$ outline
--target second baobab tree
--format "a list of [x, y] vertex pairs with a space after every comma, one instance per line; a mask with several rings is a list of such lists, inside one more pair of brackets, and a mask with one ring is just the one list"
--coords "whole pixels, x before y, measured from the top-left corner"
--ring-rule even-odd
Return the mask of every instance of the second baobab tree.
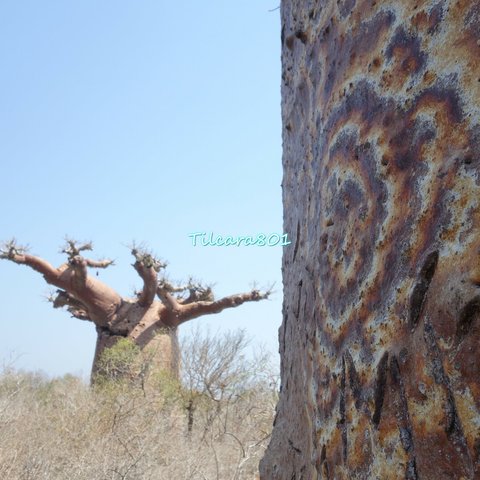
[[270, 290], [264, 292], [254, 289], [246, 293], [236, 294], [215, 300], [211, 287], [189, 281], [185, 286], [175, 286], [168, 282], [164, 274], [166, 265], [145, 249], [132, 246], [131, 252], [135, 259], [133, 266], [143, 282], [143, 288], [132, 298], [124, 297], [94, 276], [88, 274], [89, 269], [107, 268], [114, 262], [110, 260], [92, 260], [83, 253], [92, 250], [92, 243], [81, 244], [69, 239], [62, 251], [67, 257], [66, 262], [56, 268], [44, 259], [27, 253], [27, 249], [13, 240], [4, 244], [0, 251], [0, 259], [5, 259], [21, 265], [25, 265], [40, 273], [48, 284], [57, 287], [56, 293], [50, 297], [54, 308], [66, 308], [73, 317], [94, 323], [97, 333], [97, 341], [92, 370], [92, 381], [102, 372], [102, 361], [105, 350], [126, 339], [140, 351], [148, 353], [151, 367], [169, 371], [178, 376], [179, 358], [177, 331], [178, 326], [185, 322], [204, 315], [218, 313], [227, 308], [236, 307], [246, 302], [263, 300], [269, 296]]

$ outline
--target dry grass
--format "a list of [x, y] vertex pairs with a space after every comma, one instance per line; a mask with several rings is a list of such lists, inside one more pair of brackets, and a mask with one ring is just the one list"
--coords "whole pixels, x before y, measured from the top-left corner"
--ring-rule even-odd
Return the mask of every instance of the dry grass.
[[145, 394], [144, 390], [120, 383], [108, 384], [94, 390], [74, 376], [52, 379], [33, 373], [27, 373], [6, 369], [0, 377], [0, 478], [4, 480], [100, 480], [197, 479], [202, 480], [255, 479], [259, 462], [268, 441], [273, 419], [276, 397], [275, 389], [259, 376], [250, 378], [247, 386], [220, 401], [204, 396], [196, 398], [193, 427], [189, 434], [185, 398], [185, 389], [172, 380], [163, 380], [157, 392]]

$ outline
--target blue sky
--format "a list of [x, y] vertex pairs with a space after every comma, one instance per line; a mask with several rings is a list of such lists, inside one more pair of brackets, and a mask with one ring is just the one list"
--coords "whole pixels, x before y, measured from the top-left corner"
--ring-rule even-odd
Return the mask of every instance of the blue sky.
[[[94, 256], [115, 258], [117, 265], [99, 273], [101, 278], [127, 297], [142, 284], [131, 266], [132, 260], [127, 246], [131, 241], [144, 242], [168, 263], [169, 278], [181, 280], [191, 276], [214, 283], [217, 296], [247, 291], [255, 280], [261, 287], [276, 281], [276, 294], [268, 301], [246, 305], [181, 327], [182, 335], [199, 323], [214, 330], [245, 328], [248, 334], [277, 354], [277, 331], [281, 321], [281, 247], [193, 247], [189, 233], [200, 231], [232, 236], [283, 233], [281, 196], [280, 23], [276, 1], [193, 2], [84, 0], [80, 2], [8, 0], [0, 3], [0, 56], [2, 64], [0, 79], [0, 195], [1, 205], [0, 240], [13, 237], [31, 246], [31, 251], [58, 265], [64, 260], [59, 251], [65, 235], [95, 242]], [[0, 290], [2, 333], [0, 337], [0, 360], [7, 363], [13, 358], [17, 367], [59, 375], [67, 372], [88, 375], [96, 342], [93, 324], [70, 318], [66, 312], [52, 309], [43, 296], [50, 290], [39, 274], [6, 261], [0, 261]]]

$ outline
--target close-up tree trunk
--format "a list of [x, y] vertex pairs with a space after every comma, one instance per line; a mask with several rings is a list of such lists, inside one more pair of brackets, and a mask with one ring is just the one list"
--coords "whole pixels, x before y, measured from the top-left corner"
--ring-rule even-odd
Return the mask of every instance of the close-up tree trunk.
[[92, 369], [92, 382], [99, 373], [108, 374], [102, 366], [102, 357], [105, 349], [114, 347], [120, 339], [128, 339], [141, 351], [145, 352], [154, 370], [166, 370], [178, 378], [179, 370], [179, 351], [177, 333], [178, 326], [188, 321], [204, 315], [219, 313], [225, 309], [236, 307], [246, 302], [257, 301], [268, 298], [270, 291], [262, 292], [255, 289], [245, 293], [237, 294], [214, 300], [212, 289], [190, 281], [184, 286], [174, 286], [158, 274], [167, 266], [151, 254], [143, 250], [133, 247], [131, 252], [135, 259], [134, 268], [143, 281], [143, 287], [134, 298], [123, 297], [96, 277], [88, 274], [88, 268], [108, 268], [113, 262], [109, 260], [96, 261], [83, 256], [83, 252], [92, 250], [92, 243], [80, 244], [69, 239], [63, 251], [69, 259], [57, 269], [42, 258], [29, 254], [13, 240], [6, 243], [0, 250], [0, 259], [6, 259], [18, 264], [27, 266], [43, 275], [47, 283], [58, 288], [55, 294], [50, 299], [55, 309], [65, 307], [72, 316], [78, 319], [92, 322], [96, 326], [97, 340]]
[[478, 357], [480, 334], [480, 5], [477, 0], [453, 1], [315, 1], [281, 0], [284, 231], [292, 237], [292, 245], [283, 251], [284, 320], [279, 331], [281, 362], [281, 391], [271, 442], [260, 467], [262, 480], [369, 479], [480, 479], [480, 364]]

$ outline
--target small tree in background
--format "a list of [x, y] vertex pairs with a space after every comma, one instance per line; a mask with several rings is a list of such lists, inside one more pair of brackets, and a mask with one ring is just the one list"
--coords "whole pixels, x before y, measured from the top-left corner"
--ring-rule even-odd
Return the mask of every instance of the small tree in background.
[[[204, 315], [218, 313], [227, 308], [234, 308], [246, 302], [257, 301], [268, 298], [270, 291], [262, 292], [256, 289], [215, 300], [211, 287], [190, 281], [185, 286], [173, 286], [164, 275], [166, 264], [144, 248], [132, 246], [131, 252], [135, 259], [133, 266], [143, 281], [143, 289], [133, 298], [123, 297], [110, 287], [88, 272], [89, 268], [107, 268], [114, 263], [110, 260], [93, 260], [84, 256], [84, 252], [92, 251], [92, 243], [81, 243], [68, 239], [62, 251], [67, 257], [66, 262], [56, 268], [42, 258], [28, 254], [26, 249], [13, 240], [5, 243], [0, 249], [0, 259], [6, 259], [18, 264], [25, 265], [42, 274], [47, 283], [59, 288], [51, 298], [54, 308], [66, 308], [73, 317], [94, 323], [97, 333], [97, 342], [92, 371], [92, 381], [98, 374], [107, 375], [109, 366], [102, 357], [105, 350], [126, 339], [149, 359], [154, 370], [167, 370], [178, 376], [179, 369], [177, 327], [185, 322]], [[111, 373], [118, 377], [120, 371], [114, 368]]]
[[228, 332], [222, 335], [212, 336], [208, 331], [204, 334], [197, 328], [190, 337], [182, 342], [182, 371], [183, 395], [186, 409], [188, 413], [188, 432], [192, 431], [195, 411], [201, 402], [215, 405], [214, 412], [208, 412], [207, 424], [211, 424], [212, 420], [211, 415], [219, 412], [223, 402], [229, 403], [234, 395], [241, 390], [252, 372], [251, 365], [246, 361], [244, 352], [249, 342], [243, 330], [232, 333]]
[[[181, 390], [182, 402], [187, 414], [187, 431], [191, 440], [206, 445], [213, 450], [217, 466], [217, 478], [223, 478], [220, 467], [223, 462], [236, 465], [235, 478], [241, 478], [252, 466], [252, 459], [257, 458], [259, 450], [263, 450], [270, 435], [272, 421], [278, 396], [279, 375], [271, 361], [271, 354], [263, 348], [261, 353], [249, 359], [245, 351], [250, 343], [244, 330], [215, 334], [197, 329], [181, 342], [182, 361]], [[237, 457], [225, 459], [216, 454], [216, 445], [220, 442], [233, 442]]]

